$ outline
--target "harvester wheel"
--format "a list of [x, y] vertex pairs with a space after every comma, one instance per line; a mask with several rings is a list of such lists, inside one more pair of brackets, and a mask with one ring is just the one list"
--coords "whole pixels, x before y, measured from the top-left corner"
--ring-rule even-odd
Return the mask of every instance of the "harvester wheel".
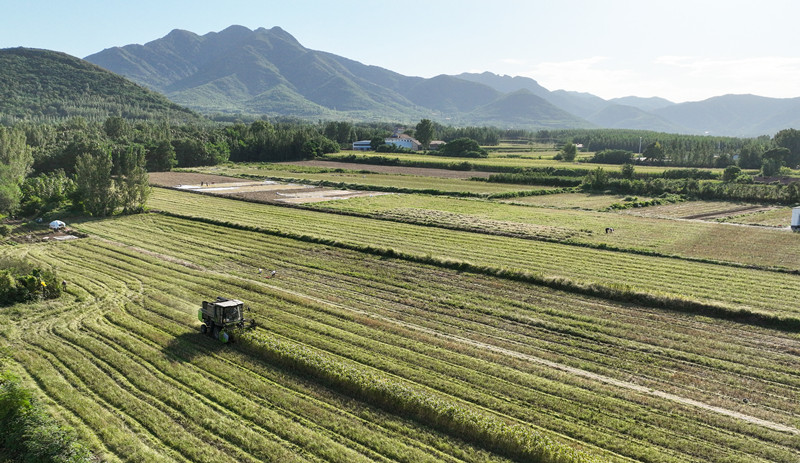
[[208, 331], [208, 327], [206, 324], [202, 324], [200, 328], [201, 335], [202, 334], [206, 335]]
[[214, 326], [212, 336], [215, 339], [219, 339], [220, 329], [220, 327], [218, 326]]

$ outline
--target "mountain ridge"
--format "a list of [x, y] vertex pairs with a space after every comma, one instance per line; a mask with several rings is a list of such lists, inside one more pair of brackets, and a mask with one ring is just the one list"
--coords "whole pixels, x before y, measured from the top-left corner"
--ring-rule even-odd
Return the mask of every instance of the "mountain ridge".
[[[723, 95], [698, 102], [674, 103], [659, 97], [643, 98], [631, 96], [606, 100], [588, 93], [560, 90], [550, 91], [529, 77], [496, 75], [490, 72], [441, 75], [430, 78], [412, 77], [329, 53], [306, 48], [293, 36], [279, 27], [251, 29], [235, 25], [222, 30], [201, 35], [178, 29], [145, 44], [108, 48], [84, 59], [159, 92], [176, 102], [203, 113], [243, 113], [305, 117], [412, 122], [421, 118], [430, 118], [441, 122], [471, 125], [488, 123], [507, 128], [583, 128], [598, 127], [639, 129], [715, 135], [754, 136], [775, 133], [800, 122], [800, 99], [769, 99], [762, 97], [746, 100], [734, 95]], [[508, 95], [517, 95], [521, 101], [511, 102]]]
[[19, 47], [0, 50], [0, 119], [11, 121], [18, 120], [67, 118], [79, 116], [89, 119], [104, 119], [110, 116], [120, 116], [130, 119], [163, 118], [173, 120], [199, 120], [200, 116], [170, 101], [161, 94], [152, 91], [125, 78], [86, 61], [61, 52], [30, 48]]

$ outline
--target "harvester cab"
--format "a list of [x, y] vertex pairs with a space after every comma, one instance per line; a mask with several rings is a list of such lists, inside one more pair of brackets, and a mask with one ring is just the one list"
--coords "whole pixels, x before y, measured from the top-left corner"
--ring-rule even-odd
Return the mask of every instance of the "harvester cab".
[[201, 333], [206, 334], [225, 343], [233, 341], [234, 331], [243, 329], [248, 321], [250, 327], [254, 326], [254, 320], [249, 320], [244, 318], [245, 307], [243, 302], [239, 300], [217, 297], [214, 302], [203, 301], [202, 306], [198, 311], [198, 318], [203, 323], [201, 327]]

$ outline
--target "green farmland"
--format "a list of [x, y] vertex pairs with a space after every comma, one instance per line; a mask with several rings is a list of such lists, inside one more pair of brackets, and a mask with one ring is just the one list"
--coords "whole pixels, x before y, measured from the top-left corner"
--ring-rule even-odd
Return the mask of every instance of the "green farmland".
[[[420, 195], [389, 195], [288, 207], [155, 188], [147, 204], [152, 212], [133, 216], [72, 221], [83, 239], [2, 246], [2, 258], [26, 259], [59, 272], [69, 288], [60, 298], [0, 308], [14, 322], [0, 327], [0, 342], [15, 372], [61, 423], [67, 424], [104, 461], [256, 462], [260, 461], [407, 462], [794, 462], [800, 459], [800, 365], [800, 311], [795, 302], [800, 275], [798, 259], [779, 260], [766, 245], [796, 255], [797, 235], [769, 228], [648, 218], [628, 214], [520, 206], [482, 200]], [[219, 295], [242, 299], [259, 325], [228, 346], [200, 334], [197, 313], [200, 302]], [[711, 238], [721, 236], [732, 245], [715, 247]], [[735, 252], [744, 242], [752, 242], [752, 252]]]
[[188, 171], [218, 175], [261, 179], [265, 178], [290, 182], [294, 181], [332, 186], [383, 191], [412, 192], [425, 192], [435, 194], [446, 194], [458, 196], [488, 196], [530, 192], [554, 189], [547, 187], [482, 182], [464, 179], [398, 174], [385, 174], [353, 171], [339, 172], [328, 169], [311, 169], [282, 165], [256, 164], [254, 165], [238, 165], [188, 169]]
[[[422, 168], [427, 165], [436, 166], [443, 164], [450, 164], [468, 163], [472, 166], [472, 170], [483, 171], [505, 171], [516, 169], [553, 167], [554, 168], [568, 168], [593, 169], [600, 167], [609, 171], [619, 171], [622, 166], [613, 164], [599, 164], [573, 161], [569, 162], [554, 160], [553, 156], [557, 152], [552, 152], [547, 155], [524, 153], [517, 156], [505, 154], [492, 153], [486, 158], [461, 158], [419, 154], [359, 152], [355, 154], [330, 154], [322, 156], [322, 160], [353, 162], [366, 164], [377, 163], [385, 159], [397, 159], [400, 165], [414, 165]], [[643, 173], [660, 173], [667, 169], [681, 169], [673, 167], [653, 166], [636, 166], [636, 171]], [[717, 173], [721, 173], [722, 169], [712, 168], [707, 170]], [[579, 159], [592, 157], [583, 153]]]
[[[705, 204], [710, 204], [718, 209], [739, 207], [730, 203], [711, 203], [685, 202], [672, 205], [630, 209], [631, 213], [607, 212], [531, 207], [481, 200], [422, 195], [385, 195], [380, 196], [356, 198], [346, 201], [331, 201], [316, 203], [313, 207], [325, 210], [351, 212], [397, 221], [427, 225], [443, 225], [465, 230], [568, 242], [576, 244], [664, 255], [674, 255], [692, 259], [706, 259], [755, 266], [778, 267], [800, 271], [800, 239], [788, 231], [790, 215], [785, 208], [781, 208], [782, 228], [746, 227], [711, 222], [668, 220], [662, 217], [641, 217], [633, 214], [648, 214], [651, 210], [698, 211]], [[513, 201], [532, 203], [538, 199], [553, 203], [566, 196], [562, 201], [569, 202], [576, 194], [567, 193], [520, 198]], [[607, 227], [614, 228], [614, 233], [604, 233]], [[774, 253], [775, 245], [786, 252]], [[745, 220], [734, 216], [730, 221]]]

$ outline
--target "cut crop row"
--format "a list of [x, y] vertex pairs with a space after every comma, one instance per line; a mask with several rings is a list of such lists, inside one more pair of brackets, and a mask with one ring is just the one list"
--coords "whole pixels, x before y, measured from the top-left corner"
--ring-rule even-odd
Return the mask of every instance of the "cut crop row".
[[556, 243], [540, 242], [344, 216], [255, 204], [172, 191], [156, 190], [150, 203], [155, 208], [209, 223], [220, 224], [384, 255], [399, 256], [411, 260], [537, 282], [575, 291], [679, 309], [705, 310], [710, 314], [744, 319], [765, 320], [776, 326], [800, 327], [800, 315], [793, 298], [800, 276], [693, 262], [574, 247]]
[[[690, 445], [707, 459], [711, 454], [700, 449], [728, 448], [730, 458], [751, 461], [758, 455], [768, 460], [789, 461], [796, 456], [791, 446], [784, 447], [785, 435], [708, 412], [701, 412], [703, 422], [716, 423], [712, 428], [696, 427], [697, 409], [683, 406], [676, 408], [663, 400], [623, 392], [560, 372], [549, 372], [541, 367], [498, 355], [496, 351], [481, 351], [447, 338], [437, 338], [399, 324], [392, 326], [371, 313], [434, 329], [437, 320], [446, 318], [446, 311], [461, 310], [466, 317], [447, 318], [453, 328], [442, 327], [442, 334], [455, 333], [512, 350], [539, 356], [544, 348], [547, 357], [566, 363], [585, 358], [577, 364], [585, 367], [593, 364], [611, 369], [615, 362], [636, 376], [637, 370], [658, 372], [651, 364], [653, 356], [665, 347], [646, 343], [644, 336], [636, 342], [641, 346], [632, 351], [626, 338], [638, 335], [639, 329], [634, 322], [643, 315], [660, 323], [661, 336], [657, 338], [674, 352], [662, 359], [673, 362], [677, 371], [681, 370], [687, 346], [673, 330], [675, 324], [702, 332], [703, 326], [693, 326], [693, 318], [630, 307], [601, 304], [577, 298], [577, 305], [587, 312], [581, 317], [575, 317], [575, 299], [564, 294], [513, 282], [457, 274], [435, 267], [421, 266], [284, 239], [163, 217], [149, 216], [87, 225], [90, 231], [143, 248], [160, 249], [166, 260], [185, 260], [216, 275], [219, 285], [236, 286], [258, 304], [266, 321], [280, 313], [297, 313], [301, 318], [315, 319], [314, 311], [301, 310], [309, 302], [282, 304], [273, 309], [275, 293], [258, 278], [255, 268], [268, 261], [279, 269], [279, 277], [269, 283], [299, 289], [315, 297], [330, 297], [334, 302], [354, 304], [357, 311], [340, 310], [320, 322], [333, 327], [336, 319], [353, 320], [343, 331], [357, 333], [362, 340], [354, 352], [372, 352], [369, 332], [358, 328], [365, 324], [395, 331], [402, 337], [414, 338], [442, 349], [434, 357], [449, 357], [448, 351], [456, 352], [451, 362], [471, 364], [470, 357], [485, 358], [494, 376], [505, 378], [498, 366], [554, 376], [559, 382], [574, 383], [595, 391], [584, 399], [587, 404], [596, 403], [603, 396], [622, 397], [649, 410], [655, 405], [664, 411], [655, 414], [629, 411], [624, 414], [646, 421], [669, 423], [660, 413], [672, 415], [677, 411], [686, 418], [674, 432], [684, 433], [695, 444]], [[539, 338], [534, 329], [542, 329], [541, 323], [528, 326], [539, 317], [551, 318], [554, 326], [565, 323], [575, 324], [574, 333], [569, 342], [544, 344], [534, 350], [524, 346]], [[618, 353], [605, 359], [594, 339], [590, 339], [577, 328], [593, 319], [609, 332], [603, 343], [612, 343], [619, 335], [619, 348], [609, 345], [609, 351]], [[751, 339], [741, 339], [738, 330], [762, 331], [716, 321], [714, 325], [722, 325], [727, 338], [744, 350]], [[486, 298], [487, 307], [497, 307], [496, 311], [454, 301], [452, 295], [463, 291], [465, 300]], [[718, 374], [729, 375], [719, 385], [740, 377], [744, 371], [730, 361], [730, 370], [722, 363]], [[667, 446], [676, 445], [668, 431], [652, 428], [653, 440]], [[293, 327], [300, 338], [311, 335], [307, 324], [296, 321], [281, 321], [281, 326]], [[767, 355], [783, 356], [782, 363], [790, 361], [788, 354], [780, 354], [779, 345], [787, 341], [770, 335], [776, 345]], [[598, 416], [587, 416], [569, 418], [586, 424], [586, 429], [596, 428]], [[325, 344], [325, 336], [314, 335], [324, 350], [355, 341]], [[711, 342], [707, 355], [725, 356], [727, 351]], [[644, 459], [663, 461], [670, 451], [663, 449]], [[434, 378], [446, 371], [443, 366], [428, 366]], [[707, 358], [698, 354], [695, 368], [701, 373]], [[147, 239], [143, 238], [147, 229], [168, 230]], [[497, 391], [514, 401], [514, 393], [505, 387]], [[391, 354], [385, 361], [396, 363], [402, 356]], [[518, 334], [503, 334], [508, 323]], [[131, 249], [124, 252], [134, 256], [140, 251]], [[644, 348], [643, 356], [629, 355]], [[561, 328], [562, 336], [569, 336], [571, 331]], [[703, 344], [690, 347], [699, 351], [705, 348]], [[519, 386], [529, 387], [530, 377]], [[612, 325], [605, 318], [614, 313]], [[789, 400], [777, 407], [791, 407]], [[360, 292], [360, 300], [348, 296]], [[559, 424], [553, 421], [554, 430], [560, 431]], [[731, 399], [723, 399], [726, 406], [732, 404]], [[663, 385], [667, 378], [652, 383]], [[675, 390], [681, 390], [681, 383], [675, 383]], [[495, 337], [485, 336], [488, 328]], [[397, 347], [407, 345], [396, 339]], [[538, 419], [548, 416], [544, 409]], [[196, 271], [187, 271], [190, 280]], [[558, 395], [567, 390], [560, 385]], [[738, 437], [728, 440], [729, 432]], [[755, 346], [750, 357], [756, 358]], [[723, 432], [713, 431], [720, 426]]]

